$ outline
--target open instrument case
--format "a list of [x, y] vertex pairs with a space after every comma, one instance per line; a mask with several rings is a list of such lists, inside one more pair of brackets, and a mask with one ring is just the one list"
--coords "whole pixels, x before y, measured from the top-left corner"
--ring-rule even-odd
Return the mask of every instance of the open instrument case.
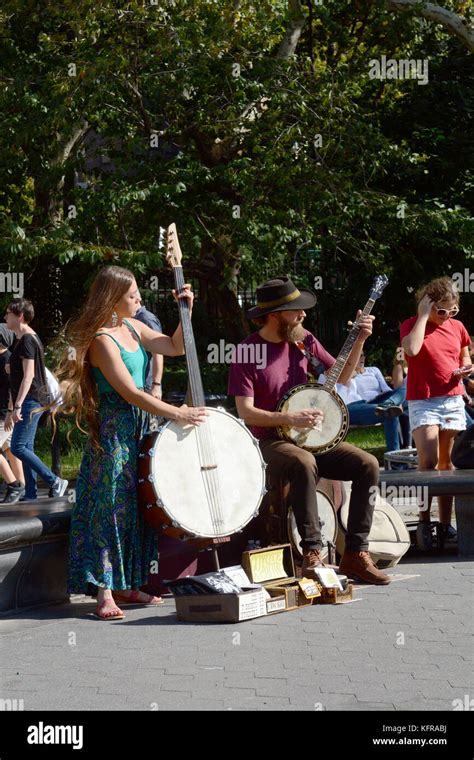
[[317, 585], [312, 583], [313, 589], [310, 596], [306, 596], [302, 587], [303, 583], [295, 577], [295, 572], [291, 544], [281, 544], [247, 551], [242, 554], [242, 565], [251, 583], [260, 583], [273, 598], [267, 602], [267, 613], [278, 612], [289, 610], [313, 603], [313, 599], [320, 596], [321, 592]]

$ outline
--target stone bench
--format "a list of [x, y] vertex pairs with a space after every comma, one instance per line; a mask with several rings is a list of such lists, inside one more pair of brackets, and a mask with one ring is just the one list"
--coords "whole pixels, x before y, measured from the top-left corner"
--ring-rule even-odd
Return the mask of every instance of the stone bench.
[[66, 497], [56, 499], [42, 498], [35, 501], [23, 502], [12, 505], [0, 505], [0, 615], [14, 612], [20, 609], [40, 606], [67, 600], [67, 576], [68, 552], [71, 506]]
[[474, 469], [467, 470], [427, 471], [410, 470], [400, 471], [381, 471], [380, 476], [380, 484], [385, 483], [386, 487], [396, 487], [401, 496], [407, 494], [401, 489], [416, 488], [422, 489], [426, 488], [429, 496], [442, 496], [447, 495], [455, 497], [455, 510], [458, 538], [458, 552], [460, 556], [474, 555]]

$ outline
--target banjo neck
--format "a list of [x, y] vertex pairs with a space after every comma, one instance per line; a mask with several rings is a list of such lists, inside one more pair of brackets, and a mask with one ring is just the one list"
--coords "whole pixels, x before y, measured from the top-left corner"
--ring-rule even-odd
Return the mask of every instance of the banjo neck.
[[361, 318], [369, 315], [376, 301], [382, 294], [388, 282], [386, 275], [376, 275], [370, 291], [369, 298], [360, 316], [356, 321], [347, 337], [334, 365], [326, 373], [326, 380], [324, 385], [316, 384], [306, 384], [296, 386], [288, 391], [280, 401], [276, 411], [286, 413], [310, 408], [320, 409], [324, 415], [324, 421], [321, 427], [300, 428], [284, 425], [277, 428], [279, 437], [316, 454], [323, 454], [329, 452], [345, 439], [349, 426], [349, 415], [346, 405], [334, 389], [346, 364], [347, 360], [361, 329], [359, 323]]
[[[189, 385], [189, 391], [192, 406], [205, 406], [205, 398], [198, 359], [189, 310], [187, 302], [183, 299], [178, 299], [179, 313], [182, 327], [186, 361], [188, 371]], [[184, 278], [182, 266], [174, 266], [173, 269], [177, 294], [183, 292], [185, 282]]]
[[[323, 387], [329, 391], [333, 390], [344, 368], [358, 335], [360, 331], [360, 327], [357, 320], [351, 330], [337, 358], [335, 363], [326, 374], [326, 380]], [[375, 299], [369, 298], [362, 312], [361, 317], [366, 316], [370, 314], [375, 303]]]
[[[188, 305], [184, 299], [178, 299], [179, 312], [182, 329], [188, 375], [188, 391], [192, 406], [205, 406], [205, 397], [196, 348]], [[177, 295], [184, 291], [185, 282], [181, 263], [182, 255], [177, 234], [176, 226], [173, 222], [166, 231], [166, 257], [173, 270]]]

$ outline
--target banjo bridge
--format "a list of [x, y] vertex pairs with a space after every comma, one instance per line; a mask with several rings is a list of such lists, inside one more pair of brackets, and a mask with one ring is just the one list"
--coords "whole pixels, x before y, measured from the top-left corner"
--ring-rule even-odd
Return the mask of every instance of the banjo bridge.
[[201, 471], [208, 471], [210, 470], [217, 469], [217, 465], [216, 464], [212, 464], [214, 465], [201, 466]]

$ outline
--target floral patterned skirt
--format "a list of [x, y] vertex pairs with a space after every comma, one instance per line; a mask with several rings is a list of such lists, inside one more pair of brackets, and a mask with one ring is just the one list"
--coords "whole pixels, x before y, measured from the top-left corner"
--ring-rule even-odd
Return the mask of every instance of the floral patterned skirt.
[[70, 539], [69, 578], [68, 589], [70, 593], [88, 593], [88, 584], [116, 590], [136, 589], [147, 583], [151, 562], [156, 559], [156, 531], [145, 524], [137, 505], [137, 470], [140, 439], [146, 430], [148, 418], [147, 413], [129, 404], [115, 392], [101, 394], [99, 407], [100, 419], [100, 442], [102, 450], [94, 449], [90, 443], [86, 445], [76, 486], [76, 500], [72, 510]]

